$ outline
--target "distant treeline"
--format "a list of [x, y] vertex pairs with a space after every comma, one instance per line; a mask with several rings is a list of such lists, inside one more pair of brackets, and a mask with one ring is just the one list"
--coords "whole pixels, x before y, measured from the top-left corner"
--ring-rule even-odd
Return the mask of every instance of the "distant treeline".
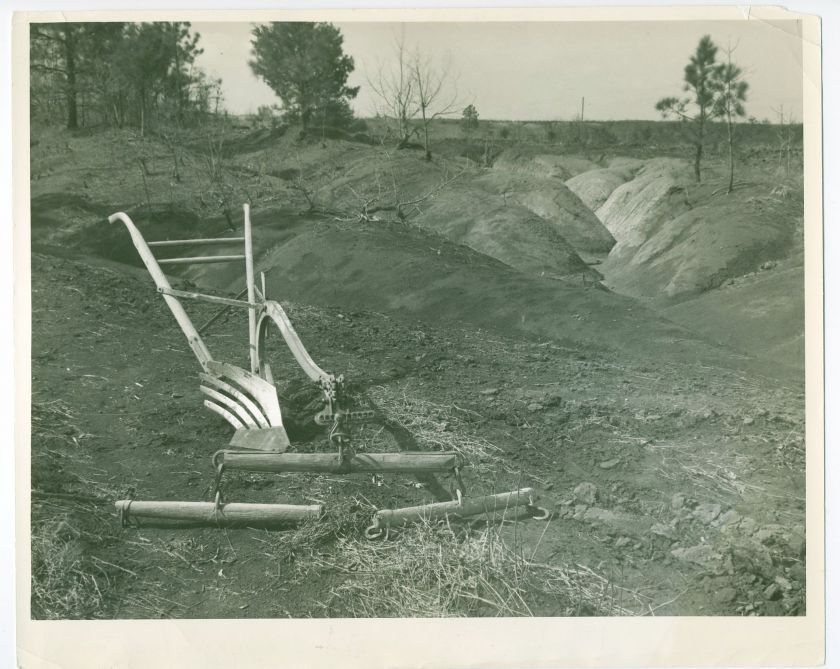
[[99, 126], [136, 127], [142, 132], [147, 128], [162, 124], [185, 124], [219, 108], [219, 82], [209, 79], [194, 63], [200, 53], [198, 33], [192, 33], [189, 22], [128, 23], [103, 23], [68, 23], [34, 24], [30, 25], [30, 111], [32, 120], [48, 123], [62, 122], [70, 129]]
[[[480, 120], [478, 124], [468, 126], [456, 119], [438, 119], [437, 123], [436, 140], [467, 139], [473, 141], [491, 140], [500, 143], [543, 143], [592, 147], [629, 146], [671, 147], [684, 144], [686, 140], [686, 128], [684, 123], [679, 121], [651, 120], [580, 121], [526, 121]], [[778, 146], [783, 143], [795, 149], [802, 147], [802, 123], [745, 122], [736, 124], [739, 145]], [[710, 145], [726, 139], [726, 124], [722, 122], [711, 122], [707, 139]], [[366, 119], [369, 131], [375, 132], [378, 126], [385, 122], [375, 119]]]

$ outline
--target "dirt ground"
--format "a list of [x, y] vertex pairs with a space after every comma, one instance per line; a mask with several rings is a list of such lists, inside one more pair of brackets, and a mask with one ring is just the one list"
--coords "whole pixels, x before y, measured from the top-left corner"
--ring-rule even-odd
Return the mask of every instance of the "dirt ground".
[[[408, 477], [227, 473], [223, 490], [227, 501], [321, 503], [328, 509], [325, 521], [280, 530], [119, 525], [114, 500], [209, 500], [213, 483], [212, 454], [230, 441], [231, 426], [202, 406], [197, 362], [145, 271], [137, 268], [124, 228], [107, 228], [101, 217], [130, 200], [126, 190], [97, 201], [64, 198], [79, 180], [107, 179], [81, 159], [81, 176], [66, 166], [33, 185], [32, 328], [32, 427], [33, 618], [175, 618], [496, 615], [801, 615], [805, 613], [804, 381], [800, 370], [743, 353], [761, 330], [760, 319], [729, 348], [719, 345], [719, 330], [692, 327], [709, 312], [721, 323], [738, 311], [738, 290], [753, 290], [762, 276], [734, 280], [718, 312], [696, 301], [676, 312], [680, 326], [589, 281], [528, 277], [430, 231], [371, 222], [356, 225], [308, 215], [280, 225], [261, 209], [259, 262], [269, 267], [269, 297], [280, 297], [307, 348], [322, 367], [348, 377], [360, 402], [372, 402], [392, 427], [368, 424], [354, 436], [359, 451], [394, 451], [407, 447], [460, 451], [468, 462], [465, 483], [470, 495], [533, 487], [552, 516], [547, 522], [513, 515], [470, 523], [407, 528], [384, 541], [367, 541], [362, 534], [375, 510], [432, 501], [427, 487]], [[246, 319], [234, 313], [211, 327], [206, 342], [216, 358], [247, 367]], [[271, 361], [284, 408], [301, 417], [308, 396], [302, 373], [276, 339]], [[326, 437], [309, 431], [292, 436], [296, 450], [326, 450]], [[230, 289], [234, 277], [190, 273], [191, 285]], [[208, 319], [215, 307], [189, 305], [196, 324]], [[194, 219], [184, 219], [180, 237], [194, 231]]]
[[[532, 484], [555, 515], [549, 522], [509, 521], [494, 530], [536, 562], [563, 570], [590, 569], [595, 573], [579, 577], [601, 587], [596, 601], [546, 587], [524, 586], [522, 598], [533, 615], [596, 614], [615, 606], [634, 614], [796, 614], [804, 612], [803, 389], [791, 380], [749, 377], [723, 367], [658, 365], [657, 359], [618, 361], [595, 349], [571, 349], [538, 339], [508, 338], [490, 332], [404, 323], [370, 312], [349, 313], [290, 305], [290, 314], [313, 355], [328, 369], [341, 370], [409, 426], [424, 448], [457, 441], [478, 458], [466, 482], [471, 490], [499, 491]], [[37, 254], [33, 263], [33, 445], [34, 613], [37, 617], [232, 617], [401, 615], [363, 596], [383, 575], [357, 572], [358, 553], [399, 551], [401, 537], [383, 544], [365, 544], [359, 533], [375, 507], [422, 499], [413, 482], [396, 476], [379, 483], [330, 477], [238, 475], [224, 489], [230, 501], [321, 501], [342, 510], [340, 524], [289, 531], [139, 528], [121, 528], [111, 505], [116, 498], [207, 500], [212, 482], [211, 454], [226, 445], [231, 428], [200, 405], [196, 363], [149, 281], [102, 266]], [[207, 341], [217, 355], [242, 364], [244, 329], [221, 325]], [[72, 590], [50, 590], [50, 571], [67, 568], [77, 576]], [[51, 535], [76, 553], [56, 556], [49, 547], [42, 555], [38, 538]], [[289, 360], [275, 362], [277, 378], [300, 378]], [[360, 448], [389, 448], [372, 432], [361, 433]], [[461, 600], [444, 614], [483, 613]]]

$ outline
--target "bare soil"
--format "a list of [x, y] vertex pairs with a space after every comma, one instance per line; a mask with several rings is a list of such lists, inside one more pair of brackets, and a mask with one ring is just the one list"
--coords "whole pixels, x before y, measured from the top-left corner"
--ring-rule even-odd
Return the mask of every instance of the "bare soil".
[[[107, 227], [100, 216], [132, 201], [116, 189], [73, 199], [71, 165], [86, 165], [90, 149], [33, 190], [33, 398], [32, 402], [33, 616], [37, 618], [177, 618], [472, 615], [802, 615], [805, 611], [804, 383], [800, 372], [718, 345], [709, 331], [697, 334], [593, 282], [531, 276], [426, 229], [400, 223], [337, 221], [328, 216], [300, 215], [268, 200], [254, 207], [260, 268], [267, 270], [268, 297], [282, 300], [308, 349], [323, 368], [347, 375], [360, 401], [372, 401], [401, 432], [368, 425], [355, 436], [359, 450], [398, 450], [406, 439], [421, 449], [460, 448], [469, 458], [466, 485], [473, 495], [532, 485], [553, 517], [547, 522], [511, 517], [452, 528], [410, 528], [380, 543], [367, 542], [362, 534], [375, 509], [429, 501], [429, 491], [412, 478], [232, 474], [223, 487], [228, 501], [324, 503], [329, 511], [325, 523], [281, 530], [120, 525], [113, 508], [114, 499], [208, 500], [214, 480], [210, 457], [231, 438], [230, 426], [201, 406], [197, 363], [145, 271], [137, 268], [125, 230]], [[151, 238], [226, 231], [219, 216], [208, 229], [189, 207], [165, 215], [152, 208], [138, 217]], [[278, 347], [271, 360], [283, 404], [292, 418], [303, 416], [310, 395], [290, 355]], [[206, 340], [216, 358], [247, 365], [246, 324], [241, 314], [230, 314], [212, 328]], [[241, 280], [234, 271], [184, 273], [177, 284], [235, 292]], [[293, 434], [294, 449], [325, 450], [325, 435], [304, 430]], [[199, 324], [215, 311], [201, 305], [190, 311]], [[106, 177], [89, 169], [84, 178], [104, 183]], [[80, 151], [80, 139], [70, 139], [68, 151]], [[138, 173], [122, 187], [137, 187]]]

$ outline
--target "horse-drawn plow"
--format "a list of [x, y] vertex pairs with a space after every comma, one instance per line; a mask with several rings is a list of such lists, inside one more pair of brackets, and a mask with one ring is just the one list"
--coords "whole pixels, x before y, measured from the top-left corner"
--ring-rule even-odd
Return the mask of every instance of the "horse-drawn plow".
[[[344, 377], [325, 371], [313, 361], [279, 302], [267, 299], [264, 273], [258, 287], [255, 278], [249, 205], [244, 205], [244, 228], [242, 237], [147, 242], [128, 215], [121, 212], [111, 215], [108, 221], [124, 223], [140, 256], [200, 364], [200, 391], [205, 395], [204, 406], [226, 420], [235, 429], [228, 446], [211, 454], [214, 479], [210, 501], [145, 501], [126, 499], [115, 502], [122, 523], [150, 519], [215, 525], [276, 526], [321, 518], [328, 510], [321, 504], [261, 504], [223, 500], [224, 473], [236, 470], [268, 474], [287, 473], [350, 475], [414, 474], [437, 501], [411, 507], [377, 510], [365, 534], [370, 539], [386, 536], [391, 529], [418, 521], [431, 521], [524, 511], [539, 519], [548, 518], [548, 512], [537, 505], [534, 489], [524, 488], [498, 494], [468, 497], [462, 478], [463, 459], [457, 452], [411, 451], [377, 453], [355, 452], [352, 439], [352, 426], [382, 420], [375, 410], [354, 407]], [[295, 452], [283, 423], [283, 414], [271, 369], [266, 358], [266, 337], [269, 329], [277, 329], [301, 370], [319, 388], [323, 407], [309, 418], [323, 429], [330, 452]], [[195, 300], [248, 310], [250, 370], [214, 358], [183, 306], [182, 301]], [[175, 289], [170, 284], [161, 266], [202, 264], [221, 262], [244, 262], [245, 287], [238, 299]], [[242, 254], [156, 259], [152, 249], [159, 247], [221, 247], [243, 244]], [[437, 479], [438, 475], [452, 477], [451, 494]]]

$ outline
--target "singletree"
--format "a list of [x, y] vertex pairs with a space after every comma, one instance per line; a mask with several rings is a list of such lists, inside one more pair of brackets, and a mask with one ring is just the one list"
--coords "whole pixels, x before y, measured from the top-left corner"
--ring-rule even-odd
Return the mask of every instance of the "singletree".
[[295, 22], [276, 22], [256, 27], [252, 30], [252, 59], [249, 64], [253, 72], [267, 83], [280, 98], [290, 120], [301, 122], [305, 132], [313, 120], [334, 124], [346, 122], [350, 114], [349, 101], [357, 95], [359, 88], [347, 86], [347, 80], [354, 67], [353, 59], [342, 52], [343, 38], [339, 30], [329, 23]]
[[743, 78], [743, 70], [732, 62], [731, 58], [734, 48], [730, 46], [727, 50], [727, 62], [719, 66], [715, 76], [716, 98], [715, 102], [717, 115], [725, 119], [727, 126], [728, 154], [729, 158], [729, 176], [727, 193], [731, 193], [734, 187], [734, 171], [733, 139], [735, 119], [745, 117], [746, 113], [744, 105], [749, 84]]
[[715, 106], [716, 78], [719, 68], [716, 62], [717, 48], [709, 36], [705, 35], [700, 40], [695, 52], [684, 69], [684, 89], [686, 96], [682, 98], [672, 97], [662, 98], [656, 105], [656, 109], [666, 118], [676, 118], [686, 123], [690, 130], [691, 141], [694, 146], [694, 169], [696, 180], [701, 182], [701, 174], [700, 170], [704, 147], [707, 125], [721, 111]]

